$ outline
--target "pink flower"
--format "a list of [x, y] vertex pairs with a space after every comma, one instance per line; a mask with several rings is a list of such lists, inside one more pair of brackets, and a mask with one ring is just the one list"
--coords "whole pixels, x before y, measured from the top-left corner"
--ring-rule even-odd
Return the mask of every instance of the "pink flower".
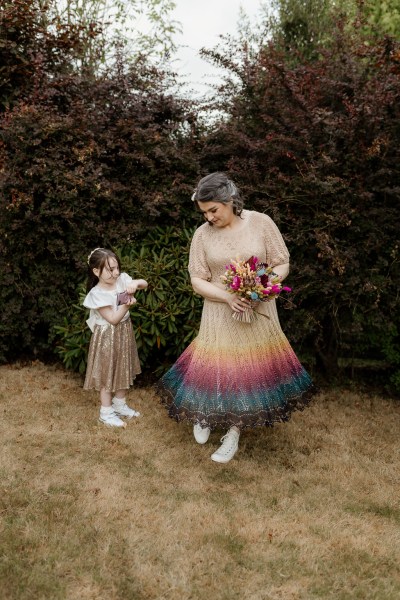
[[287, 292], [291, 292], [292, 291], [290, 287], [284, 286], [283, 285], [282, 289]]
[[276, 285], [273, 285], [271, 289], [272, 292], [275, 293], [279, 293], [281, 289], [280, 286]]
[[270, 290], [269, 289], [266, 289], [262, 290], [262, 292], [264, 295], [268, 295], [270, 294]]
[[233, 279], [230, 287], [232, 288], [230, 289], [236, 290], [240, 289], [241, 281], [240, 277], [236, 275]]

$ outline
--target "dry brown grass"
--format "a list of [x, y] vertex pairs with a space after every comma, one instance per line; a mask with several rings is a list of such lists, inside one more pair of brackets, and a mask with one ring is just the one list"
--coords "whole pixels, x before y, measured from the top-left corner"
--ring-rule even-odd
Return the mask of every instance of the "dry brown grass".
[[218, 444], [219, 433], [215, 433], [204, 447], [195, 444], [189, 425], [172, 422], [150, 389], [131, 391], [131, 403], [144, 415], [124, 431], [109, 429], [97, 423], [98, 406], [96, 393], [83, 392], [80, 377], [38, 363], [28, 367], [1, 366], [1, 433], [3, 444], [0, 466], [1, 479], [0, 528], [0, 599], [99, 600], [300, 600], [325, 599], [396, 600], [400, 599], [399, 404], [387, 399], [337, 392], [322, 394], [309, 410], [295, 415], [290, 423], [269, 429], [243, 433], [238, 455], [226, 466], [213, 463], [209, 457]]

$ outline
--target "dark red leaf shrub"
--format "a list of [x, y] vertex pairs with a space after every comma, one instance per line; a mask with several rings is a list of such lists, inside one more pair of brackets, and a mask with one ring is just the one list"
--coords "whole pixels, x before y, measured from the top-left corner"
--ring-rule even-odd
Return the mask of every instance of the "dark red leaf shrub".
[[385, 359], [400, 366], [400, 357], [384, 348], [397, 346], [400, 327], [399, 273], [400, 121], [400, 45], [389, 38], [370, 43], [338, 28], [336, 38], [329, 49], [320, 48], [318, 60], [294, 59], [278, 51], [271, 43], [252, 56], [246, 46], [230, 46], [226, 53], [204, 52], [212, 60], [227, 69], [230, 79], [219, 91], [218, 105], [229, 115], [209, 137], [202, 159], [204, 171], [226, 168], [242, 187], [249, 207], [269, 213], [281, 228], [291, 252], [292, 272], [290, 276], [296, 310], [282, 313], [283, 323], [299, 350], [315, 357], [319, 366], [328, 374], [336, 373], [339, 357], [364, 357]]
[[[134, 61], [116, 53], [108, 71], [97, 75], [71, 67], [69, 72], [38, 54], [44, 44], [44, 34], [34, 28], [24, 59], [30, 82], [10, 104], [1, 117], [0, 160], [0, 300], [3, 310], [0, 332], [0, 358], [5, 361], [28, 353], [51, 354], [49, 334], [52, 325], [60, 321], [60, 316], [75, 299], [77, 283], [85, 277], [87, 254], [95, 246], [114, 246], [137, 240], [150, 228], [161, 222], [174, 222], [192, 209], [189, 200], [198, 169], [196, 159], [198, 142], [195, 130], [196, 117], [190, 102], [175, 98], [170, 92], [173, 77], [151, 66], [142, 57]], [[64, 29], [58, 42], [68, 45]], [[76, 32], [72, 30], [70, 41], [73, 47]], [[17, 3], [23, 11], [25, 3]]]

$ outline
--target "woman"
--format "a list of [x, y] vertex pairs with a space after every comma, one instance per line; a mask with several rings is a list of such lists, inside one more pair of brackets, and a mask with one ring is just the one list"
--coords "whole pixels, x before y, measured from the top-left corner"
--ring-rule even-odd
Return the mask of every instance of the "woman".
[[281, 329], [274, 300], [258, 303], [256, 319], [250, 323], [233, 319], [232, 315], [249, 309], [250, 303], [227, 291], [220, 278], [230, 260], [246, 260], [252, 256], [269, 265], [283, 280], [289, 273], [289, 254], [278, 228], [267, 215], [253, 211], [243, 210], [243, 203], [236, 185], [222, 173], [213, 173], [201, 179], [192, 197], [206, 221], [194, 234], [190, 248], [189, 269], [193, 290], [204, 298], [204, 303], [199, 334], [160, 381], [158, 386], [172, 418], [194, 422], [194, 438], [201, 444], [206, 443], [212, 429], [218, 426], [228, 429], [220, 447], [210, 458], [219, 463], [228, 463], [237, 451], [240, 433], [245, 427], [272, 426], [275, 422], [288, 420], [292, 411], [305, 408], [316, 389], [308, 374], [301, 365]]

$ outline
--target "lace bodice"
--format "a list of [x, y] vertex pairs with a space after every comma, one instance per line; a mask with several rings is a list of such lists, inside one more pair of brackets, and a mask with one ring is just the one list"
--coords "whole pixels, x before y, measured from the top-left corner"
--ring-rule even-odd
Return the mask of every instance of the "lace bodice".
[[188, 268], [191, 277], [197, 277], [210, 281], [215, 284], [221, 285], [220, 276], [224, 273], [226, 264], [231, 260], [247, 260], [251, 256], [255, 256], [272, 267], [289, 262], [289, 253], [282, 236], [272, 219], [263, 213], [245, 210], [242, 213], [243, 221], [237, 230], [219, 229], [205, 223], [196, 230], [191, 243]]

